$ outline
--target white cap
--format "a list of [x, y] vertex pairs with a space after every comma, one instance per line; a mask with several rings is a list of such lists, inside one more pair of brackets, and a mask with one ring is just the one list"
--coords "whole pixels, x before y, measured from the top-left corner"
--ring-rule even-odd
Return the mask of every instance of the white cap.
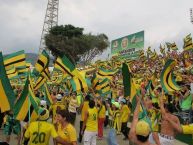
[[60, 94], [59, 94], [56, 96], [57, 100], [61, 100], [62, 99], [62, 95]]
[[45, 106], [47, 105], [45, 100], [41, 100], [40, 103], [40, 105]]

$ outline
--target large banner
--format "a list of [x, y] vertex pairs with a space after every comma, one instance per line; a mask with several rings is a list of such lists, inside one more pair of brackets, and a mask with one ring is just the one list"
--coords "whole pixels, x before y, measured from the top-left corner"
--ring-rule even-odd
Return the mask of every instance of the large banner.
[[117, 39], [112, 41], [111, 44], [111, 55], [114, 56], [126, 58], [132, 58], [130, 59], [137, 58], [139, 55], [139, 51], [144, 49], [144, 31], [141, 31], [136, 33], [120, 38]]

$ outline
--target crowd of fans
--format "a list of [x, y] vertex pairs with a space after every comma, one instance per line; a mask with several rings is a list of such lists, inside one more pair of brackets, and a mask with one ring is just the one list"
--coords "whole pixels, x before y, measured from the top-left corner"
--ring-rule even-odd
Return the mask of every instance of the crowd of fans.
[[[141, 95], [136, 95], [135, 107], [129, 97], [124, 97], [124, 86], [120, 82], [123, 78], [120, 72], [116, 73], [112, 78], [110, 86], [111, 86], [111, 93], [104, 97], [95, 95], [95, 90], [90, 90], [90, 92], [86, 93], [69, 92], [61, 90], [58, 86], [54, 87], [50, 87], [50, 91], [53, 103], [50, 107], [47, 105], [41, 92], [35, 92], [36, 97], [39, 99], [39, 113], [38, 118], [34, 121], [29, 122], [19, 121], [14, 118], [12, 111], [0, 114], [0, 126], [3, 130], [3, 133], [5, 137], [5, 141], [8, 145], [10, 141], [10, 135], [13, 133], [17, 135], [18, 144], [43, 145], [48, 145], [52, 136], [55, 145], [76, 145], [81, 142], [85, 145], [96, 145], [97, 140], [103, 140], [107, 137], [107, 144], [112, 145], [117, 144], [116, 135], [123, 135], [123, 140], [128, 140], [129, 144], [149, 145], [153, 144], [162, 145], [173, 145], [177, 134], [193, 134], [193, 127], [191, 124], [193, 121], [192, 113], [193, 107], [192, 101], [193, 93], [193, 56], [192, 52], [186, 54], [184, 53], [168, 53], [168, 56], [162, 55], [158, 56], [156, 60], [148, 59], [145, 62], [141, 59], [133, 61], [129, 65], [134, 78], [139, 78], [140, 81], [136, 82], [136, 84], [140, 89]], [[170, 94], [166, 94], [160, 84], [160, 80], [159, 78], [165, 62], [168, 58], [174, 59], [177, 63], [174, 71], [178, 85], [181, 87], [180, 91], [175, 91]], [[155, 98], [152, 98], [146, 89], [148, 82], [153, 77], [153, 81]], [[75, 128], [75, 122], [78, 121], [76, 116], [80, 113], [80, 128]], [[104, 129], [111, 128], [108, 134], [104, 137]], [[19, 87], [15, 91], [19, 97], [21, 92]], [[115, 138], [111, 137], [114, 133]], [[76, 133], [79, 129], [79, 134]]]

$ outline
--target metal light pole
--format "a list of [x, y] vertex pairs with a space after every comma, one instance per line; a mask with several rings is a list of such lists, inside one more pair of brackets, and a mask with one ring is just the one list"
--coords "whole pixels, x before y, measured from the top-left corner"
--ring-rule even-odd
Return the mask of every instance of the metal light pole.
[[41, 36], [40, 44], [39, 48], [39, 52], [40, 54], [43, 50], [47, 50], [45, 43], [45, 35], [48, 34], [50, 29], [54, 26], [58, 25], [58, 14], [59, 0], [48, 0], [47, 9], [46, 8], [46, 13], [44, 21], [43, 28]]
[[190, 8], [190, 20], [193, 25], [193, 8]]

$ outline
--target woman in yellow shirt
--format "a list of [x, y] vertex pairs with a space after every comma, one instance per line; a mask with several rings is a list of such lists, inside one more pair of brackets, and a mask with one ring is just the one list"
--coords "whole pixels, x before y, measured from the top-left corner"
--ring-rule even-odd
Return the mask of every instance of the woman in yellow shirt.
[[129, 120], [131, 113], [131, 112], [127, 104], [126, 105], [126, 101], [123, 97], [123, 99], [121, 99], [121, 111], [120, 109], [121, 115], [120, 119], [121, 125], [121, 132], [122, 132], [124, 136], [124, 140], [126, 140], [128, 138], [129, 128], [128, 129], [127, 124]]
[[113, 128], [116, 129], [118, 135], [119, 133], [120, 135], [121, 129], [120, 114], [120, 104], [117, 102], [112, 102], [112, 109], [111, 109], [109, 104], [108, 106], [108, 110], [110, 115], [112, 116], [113, 120]]
[[[77, 142], [76, 131], [73, 125], [69, 123], [70, 119], [70, 116], [68, 111], [66, 110], [59, 110], [57, 113], [57, 124], [56, 129], [59, 136], [66, 142], [67, 142], [67, 145], [77, 145]], [[59, 145], [61, 144], [56, 144]]]

